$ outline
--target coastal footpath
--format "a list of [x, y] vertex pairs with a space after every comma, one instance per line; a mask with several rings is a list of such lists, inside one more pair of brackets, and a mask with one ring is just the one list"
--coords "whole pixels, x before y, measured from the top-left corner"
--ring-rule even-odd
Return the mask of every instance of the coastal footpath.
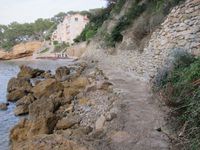
[[[117, 45], [116, 48], [111, 49], [104, 48], [100, 45], [98, 37], [93, 39], [88, 45], [79, 62], [71, 65], [58, 68], [54, 75], [50, 72], [31, 68], [26, 66], [21, 66], [17, 78], [11, 79], [8, 85], [8, 100], [16, 103], [15, 115], [21, 115], [28, 114], [28, 118], [22, 119], [10, 132], [11, 145], [12, 150], [28, 149], [45, 149], [90, 150], [120, 150], [129, 149], [142, 150], [146, 149], [153, 150], [165, 150], [178, 148], [172, 143], [181, 137], [171, 132], [167, 125], [167, 121], [166, 116], [170, 110], [164, 103], [159, 96], [152, 92], [152, 83], [157, 81], [164, 71], [172, 68], [176, 53], [182, 53], [186, 52], [194, 55], [199, 56], [200, 46], [200, 20], [199, 16], [200, 4], [200, 0], [186, 0], [185, 2], [173, 8], [160, 27], [150, 34], [150, 38], [142, 51], [135, 49], [131, 49], [130, 45]], [[133, 35], [126, 35], [123, 40], [128, 41], [135, 38]]]

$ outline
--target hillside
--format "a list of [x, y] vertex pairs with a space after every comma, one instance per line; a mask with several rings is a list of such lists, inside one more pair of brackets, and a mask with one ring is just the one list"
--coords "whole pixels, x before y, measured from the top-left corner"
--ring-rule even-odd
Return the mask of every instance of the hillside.
[[[194, 114], [199, 111], [199, 75], [198, 71], [199, 61], [192, 59], [200, 57], [200, 0], [195, 0], [177, 1], [166, 10], [167, 2], [162, 1], [156, 5], [156, 9], [152, 9], [151, 1], [140, 1], [137, 9], [135, 6], [131, 9], [131, 4], [137, 1], [126, 0], [116, 14], [111, 11], [112, 17], [105, 21], [97, 33], [89, 43], [86, 52], [82, 55], [83, 59], [98, 62], [98, 66], [104, 70], [106, 75], [116, 84], [116, 91], [121, 90], [122, 95], [126, 95], [121, 99], [121, 103], [125, 108], [120, 108], [122, 118], [118, 120], [118, 124], [123, 124], [123, 133], [120, 137], [118, 136], [111, 140], [111, 145], [117, 149], [123, 149], [124, 146], [128, 149], [155, 149], [192, 149], [197, 150], [199, 146], [199, 131], [200, 125], [198, 119], [198, 114]], [[156, 95], [153, 99], [144, 97], [149, 93]], [[153, 131], [153, 128], [162, 133], [159, 135]], [[156, 94], [152, 92], [152, 87], [157, 89]], [[132, 21], [127, 21], [127, 16], [131, 16]], [[147, 8], [144, 9], [140, 6], [145, 6], [146, 3]], [[175, 68], [180, 63], [180, 69]], [[149, 85], [147, 89], [142, 84]], [[139, 88], [143, 86], [143, 91]], [[144, 126], [145, 122], [148, 126]], [[130, 15], [135, 13], [135, 16]], [[141, 116], [137, 118], [134, 116]], [[140, 82], [136, 82], [138, 79]], [[132, 140], [130, 137], [134, 137]]]
[[[199, 0], [187, 0], [186, 2], [182, 2], [177, 6], [169, 8], [169, 14], [161, 14], [155, 10], [155, 12], [151, 10], [147, 9], [135, 18], [130, 25], [127, 25], [120, 34], [122, 35], [121, 41], [114, 41], [116, 42], [114, 47], [107, 45], [108, 39], [104, 40], [105, 36], [105, 32], [109, 34], [115, 30], [116, 26], [120, 23], [119, 18], [123, 18], [124, 15], [131, 5], [132, 1], [127, 0], [124, 4], [119, 14], [114, 16], [110, 21], [110, 19], [104, 22], [103, 26], [99, 30], [97, 34], [88, 46], [88, 50], [84, 56], [98, 59], [105, 58], [103, 55], [110, 56], [116, 65], [122, 66], [122, 69], [129, 70], [135, 74], [147, 80], [148, 80], [156, 76], [158, 70], [169, 67], [170, 65], [169, 61], [173, 61], [173, 56], [176, 51], [186, 51], [195, 55], [199, 55], [200, 44], [199, 39], [199, 12], [200, 14], [199, 5]], [[146, 2], [148, 7], [153, 7], [149, 4], [148, 6], [148, 1], [142, 1], [137, 5], [141, 5]], [[166, 9], [161, 8], [162, 12]], [[147, 27], [148, 31], [145, 31]]]

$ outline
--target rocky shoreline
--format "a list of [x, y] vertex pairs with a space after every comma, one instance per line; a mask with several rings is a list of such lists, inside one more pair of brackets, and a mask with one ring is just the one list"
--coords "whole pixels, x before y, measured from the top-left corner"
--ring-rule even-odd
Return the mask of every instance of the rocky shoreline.
[[36, 149], [51, 150], [58, 149], [77, 150], [96, 149], [94, 145], [92, 144], [95, 139], [101, 137], [107, 129], [106, 126], [117, 117], [117, 112], [113, 109], [113, 104], [117, 98], [112, 89], [112, 84], [104, 74], [103, 71], [97, 68], [94, 62], [87, 64], [83, 62], [57, 68], [54, 76], [50, 71], [45, 71], [31, 68], [27, 66], [21, 66], [17, 77], [10, 79], [7, 90], [8, 92], [7, 97], [8, 101], [16, 102], [16, 108], [14, 111], [16, 116], [26, 115], [10, 132], [11, 150], [32, 150]]

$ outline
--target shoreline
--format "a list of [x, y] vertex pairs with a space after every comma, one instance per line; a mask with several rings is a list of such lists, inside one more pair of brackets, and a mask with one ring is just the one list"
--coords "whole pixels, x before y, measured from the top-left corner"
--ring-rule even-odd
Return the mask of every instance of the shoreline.
[[[38, 69], [34, 70], [26, 66], [22, 66], [17, 78], [12, 78], [8, 84], [8, 101], [17, 100], [16, 107], [14, 111], [16, 115], [28, 114], [31, 119], [23, 119], [10, 131], [10, 138], [12, 142], [11, 149], [16, 150], [19, 148], [31, 149], [33, 147], [42, 145], [35, 145], [33, 144], [39, 140], [46, 141], [46, 138], [51, 138], [50, 143], [44, 146], [49, 150], [48, 146], [53, 146], [52, 143], [57, 142], [57, 140], [66, 136], [65, 129], [75, 133], [70, 136], [62, 140], [62, 144], [57, 144], [61, 147], [70, 146], [67, 144], [73, 145], [72, 147], [77, 150], [84, 145], [80, 144], [85, 141], [83, 137], [79, 143], [75, 142], [78, 138], [80, 141], [80, 136], [87, 136], [91, 137], [99, 131], [103, 132], [104, 125], [106, 122], [106, 113], [110, 121], [115, 118], [115, 112], [107, 114], [109, 111], [109, 100], [112, 96], [115, 99], [110, 87], [112, 85], [105, 77], [101, 70], [95, 70], [95, 64], [87, 64], [83, 62], [79, 62], [68, 66], [69, 67], [61, 67], [57, 68], [55, 75], [52, 75], [47, 72], [39, 75], [39, 79], [45, 77], [40, 82], [32, 85], [23, 77], [36, 77], [32, 73], [38, 72], [42, 72]], [[17, 98], [11, 93], [16, 92], [20, 89], [22, 92], [25, 87], [27, 94]], [[26, 87], [16, 84], [22, 81]], [[87, 72], [93, 70], [91, 74]], [[101, 120], [103, 116], [103, 125]], [[68, 68], [72, 68], [70, 72]], [[90, 145], [85, 145], [84, 148]], [[46, 95], [45, 99], [42, 98]], [[57, 105], [59, 102], [59, 108]], [[38, 122], [44, 122], [41, 124]]]
[[[93, 62], [86, 61], [87, 65], [82, 62], [70, 66], [75, 74], [67, 75], [71, 79], [64, 78], [60, 81], [55, 77], [43, 80], [34, 86], [32, 91], [34, 99], [29, 106], [29, 117], [32, 120], [26, 119], [21, 120], [11, 131], [12, 150], [17, 150], [17, 148], [22, 147], [29, 149], [34, 148], [40, 149], [42, 147], [49, 150], [54, 149], [55, 143], [61, 149], [70, 145], [77, 150], [82, 150], [105, 149], [107, 144], [111, 145], [114, 148], [127, 146], [131, 148], [133, 145], [126, 142], [137, 140], [138, 136], [135, 137], [135, 133], [139, 134], [143, 139], [148, 135], [153, 135], [147, 139], [151, 140], [154, 138], [159, 139], [157, 143], [158, 147], [163, 146], [168, 147], [169, 145], [167, 137], [163, 133], [159, 133], [155, 130], [150, 130], [154, 127], [164, 124], [163, 115], [156, 104], [145, 104], [145, 101], [152, 101], [149, 87], [147, 86], [147, 82], [133, 78], [129, 73], [118, 69], [110, 64], [105, 64], [101, 62], [91, 61]], [[135, 121], [134, 115], [141, 116], [140, 121], [145, 122], [153, 121], [147, 126], [139, 127], [137, 118]], [[59, 68], [56, 72], [62, 75], [68, 72], [65, 68]], [[143, 113], [139, 111], [135, 111], [135, 106], [141, 109], [145, 108], [147, 112]], [[48, 89], [40, 89], [40, 85], [42, 87], [48, 83]], [[141, 102], [139, 101], [140, 97], [140, 93], [143, 93], [143, 98]], [[97, 143], [100, 138], [103, 143], [101, 146]], [[39, 95], [45, 95], [48, 96], [44, 99]], [[53, 129], [49, 124], [53, 123]], [[72, 93], [71, 98], [68, 96]], [[20, 99], [20, 103], [24, 101]], [[124, 108], [120, 108], [122, 104]], [[63, 88], [64, 84], [64, 90], [60, 90]], [[59, 108], [57, 105], [59, 102]], [[38, 122], [44, 122], [41, 124]], [[123, 125], [125, 128], [121, 128]], [[145, 129], [145, 135], [143, 132]], [[90, 141], [87, 140], [89, 137]], [[121, 142], [116, 142], [116, 140]]]

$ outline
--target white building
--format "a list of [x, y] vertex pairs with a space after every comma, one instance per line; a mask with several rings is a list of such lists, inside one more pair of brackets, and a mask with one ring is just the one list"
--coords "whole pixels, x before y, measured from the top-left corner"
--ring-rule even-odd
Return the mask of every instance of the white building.
[[79, 35], [80, 35], [83, 30], [84, 29], [86, 25], [89, 21], [88, 17], [80, 14], [71, 14], [73, 15], [68, 15], [65, 17], [63, 22], [58, 25], [56, 30], [53, 32], [52, 36], [51, 41], [58, 41], [59, 43], [64, 42], [71, 44], [75, 41], [72, 41]]

